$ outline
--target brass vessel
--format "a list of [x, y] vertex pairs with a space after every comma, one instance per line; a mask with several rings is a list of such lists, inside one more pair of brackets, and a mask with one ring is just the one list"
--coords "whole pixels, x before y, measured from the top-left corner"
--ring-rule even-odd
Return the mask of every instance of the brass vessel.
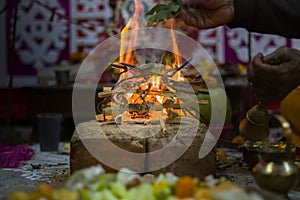
[[[298, 146], [295, 148], [294, 158], [294, 162], [298, 167], [300, 172], [300, 146]], [[298, 182], [293, 189], [297, 191], [300, 191], [300, 178], [299, 176]]]
[[265, 107], [262, 103], [259, 103], [253, 107], [247, 112], [246, 117], [246, 118], [242, 120], [239, 126], [239, 129], [242, 135], [246, 140], [257, 141], [265, 139], [268, 136], [269, 132], [268, 118], [268, 113]]
[[250, 170], [257, 164], [260, 160], [259, 156], [258, 151], [261, 150], [263, 143], [262, 141], [246, 141], [245, 143], [239, 146], [239, 148], [241, 151], [243, 156], [243, 160], [247, 165]]
[[239, 146], [239, 147], [243, 154], [244, 161], [248, 166], [249, 169], [252, 169], [259, 161], [258, 151], [261, 150], [263, 144], [263, 140], [267, 137], [269, 133], [269, 129], [268, 118], [269, 118], [267, 110], [264, 105], [260, 102], [259, 103], [251, 108], [246, 114], [246, 118], [242, 120], [239, 126], [239, 130], [244, 138], [246, 139], [246, 142], [242, 145]]
[[297, 182], [299, 178], [299, 169], [296, 164], [292, 161], [291, 144], [291, 134], [292, 134], [289, 123], [280, 115], [274, 115], [274, 117], [280, 121], [283, 131], [283, 135], [286, 136], [286, 144], [285, 148], [272, 148], [267, 145], [259, 151], [260, 162], [256, 164], [252, 171], [254, 179], [258, 186], [264, 189], [272, 191], [276, 193], [287, 194], [288, 191], [294, 187]]

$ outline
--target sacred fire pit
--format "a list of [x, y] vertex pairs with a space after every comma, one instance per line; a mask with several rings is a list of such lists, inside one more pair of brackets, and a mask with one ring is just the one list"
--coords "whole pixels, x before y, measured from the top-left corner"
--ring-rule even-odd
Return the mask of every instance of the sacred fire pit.
[[[101, 164], [107, 172], [116, 172], [115, 168], [101, 161], [103, 157], [107, 157], [120, 165], [129, 166], [133, 162], [138, 172], [149, 172], [156, 174], [169, 171], [179, 176], [189, 175], [202, 178], [210, 174], [215, 174], [216, 166], [216, 153], [214, 148], [203, 158], [199, 158], [198, 154], [208, 129], [203, 123], [206, 119], [200, 114], [199, 106], [208, 105], [208, 100], [197, 100], [197, 94], [202, 93], [208, 94], [205, 82], [199, 73], [189, 73], [194, 69], [189, 60], [179, 56], [177, 41], [171, 29], [173, 52], [159, 50], [157, 54], [161, 56], [159, 62], [146, 59], [149, 49], [134, 51], [135, 35], [127, 40], [121, 37], [120, 52], [120, 57], [111, 63], [110, 67], [119, 69], [119, 79], [113, 87], [98, 94], [101, 103], [96, 105], [98, 113], [95, 120], [82, 123], [78, 125], [71, 141], [71, 155], [70, 162], [71, 172], [96, 164]], [[142, 159], [132, 160], [128, 156], [119, 157], [107, 143], [108, 139], [118, 148], [126, 152], [141, 154]], [[137, 11], [124, 30], [135, 29], [138, 22]], [[172, 151], [167, 151], [161, 156], [151, 156], [152, 154], [165, 148], [169, 143], [172, 147]], [[106, 152], [95, 158], [93, 150], [100, 146]], [[174, 156], [174, 161], [166, 164], [165, 160]], [[136, 8], [140, 6], [136, 0]], [[153, 168], [153, 164], [159, 167]], [[182, 149], [186, 150], [180, 153]], [[86, 148], [87, 144], [90, 148]]]
[[[116, 171], [92, 156], [90, 152], [86, 150], [82, 142], [91, 146], [96, 146], [102, 143], [107, 138], [117, 146], [126, 151], [138, 153], [147, 153], [154, 152], [162, 148], [172, 141], [179, 132], [182, 137], [192, 140], [191, 144], [185, 144], [184, 141], [176, 143], [178, 149], [183, 146], [188, 149], [177, 160], [158, 170], [150, 171], [154, 174], [170, 171], [178, 175], [189, 175], [202, 178], [210, 174], [214, 174], [216, 169], [215, 159], [216, 155], [215, 150], [211, 151], [206, 157], [199, 159], [198, 154], [208, 128], [198, 119], [206, 120], [200, 114], [199, 109], [199, 105], [208, 105], [206, 100], [201, 101], [193, 98], [197, 93], [207, 93], [204, 82], [200, 76], [195, 75], [183, 76], [180, 70], [188, 65], [189, 61], [185, 61], [180, 67], [161, 64], [151, 63], [139, 66], [122, 62], [110, 64], [112, 66], [121, 69], [120, 79], [111, 90], [100, 92], [97, 96], [102, 100], [97, 109], [102, 113], [97, 116], [97, 121], [92, 121], [80, 124], [76, 129], [85, 135], [80, 137], [75, 133], [72, 139], [71, 158], [71, 171], [78, 170], [96, 164], [102, 164], [108, 172]], [[145, 155], [144, 159], [140, 162], [136, 164], [141, 171], [149, 172], [148, 165], [154, 162], [158, 163], [162, 162], [165, 157], [150, 159]], [[129, 159], [123, 156], [122, 160], [115, 161], [125, 164], [128, 162], [133, 162]], [[163, 155], [167, 157], [174, 154], [178, 152], [169, 152]], [[108, 146], [107, 149], [107, 154], [111, 154]], [[192, 85], [191, 90], [188, 89], [188, 85]], [[197, 130], [195, 134], [192, 134], [193, 130]], [[100, 126], [102, 131], [98, 132]]]

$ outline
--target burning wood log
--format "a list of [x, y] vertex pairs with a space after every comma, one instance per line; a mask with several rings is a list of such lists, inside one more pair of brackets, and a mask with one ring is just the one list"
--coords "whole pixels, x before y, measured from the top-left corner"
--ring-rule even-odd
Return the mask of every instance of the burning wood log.
[[[118, 67], [122, 69], [128, 69], [128, 73], [124, 74], [123, 78], [118, 81], [111, 91], [104, 91], [97, 94], [99, 98], [111, 99], [112, 103], [105, 102], [103, 110], [104, 121], [106, 116], [112, 116], [121, 115], [123, 116], [121, 121], [125, 123], [145, 123], [158, 121], [164, 126], [160, 118], [155, 117], [153, 111], [165, 112], [167, 118], [169, 117], [173, 119], [184, 115], [193, 118], [198, 119], [202, 116], [199, 111], [199, 105], [208, 105], [208, 101], [199, 101], [194, 97], [199, 93], [208, 93], [208, 91], [200, 88], [196, 91], [191, 87], [189, 82], [185, 81], [174, 80], [173, 76], [179, 71], [187, 65], [190, 61], [187, 61], [178, 68], [169, 68], [162, 64], [151, 63], [140, 66], [136, 66], [132, 64], [121, 62], [118, 64], [113, 63], [112, 66]], [[117, 107], [109, 108], [111, 105], [118, 106], [118, 111], [113, 111]], [[161, 107], [154, 109], [154, 105], [161, 105]], [[191, 88], [190, 90], [186, 88]]]
[[103, 114], [97, 114], [96, 116], [96, 120], [99, 122], [101, 122], [114, 123], [114, 119], [112, 115], [106, 115], [106, 116]]
[[113, 90], [101, 92], [98, 93], [98, 97], [100, 98], [109, 97], [113, 95], [114, 94], [125, 94], [130, 92], [130, 91], [123, 89], [115, 89]]
[[126, 71], [129, 69], [125, 66], [112, 63], [111, 66], [114, 68], [122, 69]]

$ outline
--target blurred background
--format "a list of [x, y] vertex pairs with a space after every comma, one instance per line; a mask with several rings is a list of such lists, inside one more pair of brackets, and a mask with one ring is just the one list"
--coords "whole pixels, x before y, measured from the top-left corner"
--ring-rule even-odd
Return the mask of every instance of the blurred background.
[[[25, 0], [19, 1], [17, 13], [15, 13], [16, 1], [2, 0], [0, 4], [1, 11], [0, 20], [1, 31], [0, 38], [0, 125], [10, 124], [22, 132], [23, 140], [35, 140], [37, 114], [44, 113], [62, 113], [62, 119], [61, 140], [69, 140], [74, 130], [72, 116], [72, 86], [78, 69], [85, 56], [98, 44], [109, 37], [120, 32], [130, 17], [132, 12], [133, 0]], [[213, 58], [220, 68], [232, 109], [231, 135], [236, 133], [237, 126], [247, 110], [257, 102], [249, 88], [246, 78], [246, 70], [250, 55], [254, 55], [259, 52], [266, 54], [281, 46], [289, 46], [300, 49], [300, 40], [286, 38], [272, 35], [250, 34], [244, 29], [230, 29], [225, 26], [207, 30], [199, 30], [185, 25], [178, 20], [176, 29], [183, 32], [202, 44]], [[101, 78], [99, 86], [110, 85], [115, 81], [111, 72]], [[152, 0], [142, 0], [146, 12], [158, 1]], [[275, 112], [279, 110], [279, 102], [267, 104], [268, 109]], [[87, 85], [95, 80], [82, 80], [82, 84]], [[252, 44], [249, 50], [249, 40]]]

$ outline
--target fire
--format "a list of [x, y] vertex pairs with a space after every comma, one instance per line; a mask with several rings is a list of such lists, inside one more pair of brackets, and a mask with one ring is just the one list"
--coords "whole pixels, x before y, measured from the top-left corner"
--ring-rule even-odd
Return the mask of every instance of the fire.
[[[176, 68], [178, 68], [179, 67], [181, 63], [180, 60], [181, 60], [179, 55], [180, 55], [179, 49], [178, 46], [174, 32], [174, 19], [171, 23], [170, 28], [172, 40], [173, 49], [174, 53], [173, 51], [174, 59], [173, 66], [171, 67]], [[182, 78], [181, 73], [179, 70], [174, 76], [173, 79], [178, 81], [183, 80], [183, 76]]]
[[[140, 19], [143, 19], [144, 13], [144, 9], [143, 5], [138, 1], [140, 0], [135, 0], [134, 3], [134, 13], [132, 19], [131, 17], [127, 24], [121, 31], [120, 51], [120, 57], [119, 59], [120, 63], [127, 63], [134, 64], [133, 51], [135, 49], [135, 45], [138, 33]], [[134, 34], [132, 35], [128, 38], [125, 37], [128, 30], [133, 30]]]
[[156, 95], [156, 98], [159, 104], [163, 104], [165, 99], [165, 97], [163, 96]]
[[173, 67], [179, 66], [180, 64], [180, 59], [178, 46], [174, 32], [174, 22], [172, 22], [171, 25], [170, 29], [171, 31], [172, 42], [174, 54], [174, 60]]
[[[155, 71], [155, 73], [148, 75], [146, 80], [142, 75], [142, 78], [140, 74], [136, 75], [134, 70], [131, 69], [134, 67], [139, 67], [136, 62], [135, 51], [135, 47], [137, 40], [139, 28], [144, 22], [144, 8], [140, 1], [141, 0], [134, 0], [134, 13], [126, 25], [121, 32], [119, 56], [119, 63], [114, 63], [116, 67], [119, 67], [122, 73], [119, 79], [119, 85], [122, 89], [122, 83], [129, 81], [128, 84], [124, 85], [126, 90], [127, 92], [122, 95], [127, 100], [124, 102], [128, 103], [128, 112], [124, 112], [124, 120], [126, 117], [133, 119], [142, 118], [146, 118], [154, 120], [159, 116], [164, 118], [159, 118], [162, 124], [162, 119], [166, 119], [168, 117], [181, 116], [183, 113], [178, 106], [180, 103], [178, 98], [166, 95], [172, 92], [177, 92], [170, 87], [164, 84], [166, 78], [163, 74], [169, 69], [173, 73], [169, 78], [175, 81], [180, 81], [184, 80], [181, 74], [180, 70], [176, 70], [181, 66], [181, 58], [173, 27], [174, 21], [170, 21], [170, 33], [173, 55], [170, 56], [171, 62], [166, 62], [171, 64], [162, 64], [150, 63], [149, 69], [151, 68], [149, 72]], [[119, 99], [117, 94], [115, 102], [121, 105], [124, 99]], [[129, 86], [134, 88], [126, 88]], [[130, 29], [130, 34], [127, 33]], [[138, 74], [140, 72], [136, 70]]]
[[160, 85], [162, 78], [161, 76], [153, 76], [150, 78], [151, 86], [150, 90], [155, 91], [160, 91], [161, 89], [160, 90]]

